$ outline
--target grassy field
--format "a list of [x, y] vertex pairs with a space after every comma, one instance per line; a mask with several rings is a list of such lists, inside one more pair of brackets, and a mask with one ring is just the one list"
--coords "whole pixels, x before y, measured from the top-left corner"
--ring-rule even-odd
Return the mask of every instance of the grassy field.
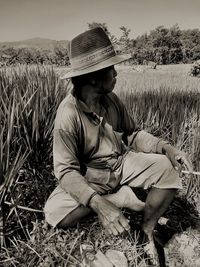
[[[52, 231], [43, 221], [44, 217], [41, 211], [48, 196], [56, 184], [56, 180], [53, 175], [52, 156], [52, 132], [54, 119], [58, 105], [70, 89], [70, 84], [66, 81], [61, 81], [58, 77], [58, 71], [50, 67], [40, 66], [21, 66], [13, 68], [0, 68], [0, 120], [1, 124], [0, 135], [1, 145], [0, 149], [1, 191], [1, 226], [4, 230], [4, 238], [1, 237], [2, 252], [0, 258], [0, 265], [11, 266], [80, 266], [80, 243], [91, 243], [96, 249], [100, 249], [104, 252], [110, 248], [115, 248], [124, 252], [129, 262], [129, 266], [147, 266], [144, 260], [144, 256], [137, 241], [138, 235], [137, 229], [141, 223], [142, 214], [131, 215], [125, 211], [128, 217], [134, 217], [132, 224], [132, 231], [125, 236], [112, 238], [105, 236], [104, 232], [96, 218], [88, 218], [87, 222], [80, 223], [76, 229], [65, 231], [58, 230]], [[138, 68], [127, 66], [116, 67], [118, 74], [118, 80], [115, 91], [125, 103], [129, 112], [140, 126], [156, 135], [166, 139], [189, 154], [196, 171], [200, 171], [200, 79], [188, 76], [190, 65], [173, 65], [169, 66], [158, 66], [156, 70], [145, 67]], [[184, 189], [178, 195], [176, 205], [172, 206], [166, 214], [167, 217], [174, 217], [176, 222], [183, 220], [185, 225], [194, 227], [195, 223], [189, 213], [194, 213], [196, 217], [200, 210], [199, 203], [200, 179], [196, 176], [183, 176]], [[184, 212], [188, 206], [189, 212]]]

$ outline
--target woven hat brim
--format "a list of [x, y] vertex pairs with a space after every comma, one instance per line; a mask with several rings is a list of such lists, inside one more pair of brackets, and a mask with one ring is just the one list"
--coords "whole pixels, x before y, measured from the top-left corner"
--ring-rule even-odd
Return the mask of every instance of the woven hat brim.
[[78, 76], [94, 72], [110, 66], [118, 64], [127, 60], [131, 58], [131, 55], [116, 55], [113, 57], [108, 58], [108, 59], [86, 68], [81, 70], [74, 70], [72, 69], [68, 71], [65, 75], [61, 76], [61, 79], [67, 79]]

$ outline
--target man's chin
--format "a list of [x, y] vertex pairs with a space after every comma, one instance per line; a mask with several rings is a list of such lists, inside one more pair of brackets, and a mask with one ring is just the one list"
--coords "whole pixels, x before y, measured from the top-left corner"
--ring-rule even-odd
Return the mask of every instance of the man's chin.
[[115, 84], [115, 82], [111, 87], [103, 90], [102, 89], [102, 93], [101, 91], [100, 94], [105, 95], [109, 94], [110, 93], [114, 90]]
[[108, 90], [110, 91], [105, 92], [105, 94], [109, 94], [110, 93], [114, 90], [114, 86], [113, 85], [112, 89]]

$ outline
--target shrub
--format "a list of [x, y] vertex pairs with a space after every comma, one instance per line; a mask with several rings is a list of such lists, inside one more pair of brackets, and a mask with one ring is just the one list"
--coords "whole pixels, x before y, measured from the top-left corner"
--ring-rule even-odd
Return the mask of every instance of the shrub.
[[196, 77], [200, 77], [200, 60], [199, 60], [195, 62], [192, 66], [190, 70], [190, 73], [188, 73], [192, 76]]

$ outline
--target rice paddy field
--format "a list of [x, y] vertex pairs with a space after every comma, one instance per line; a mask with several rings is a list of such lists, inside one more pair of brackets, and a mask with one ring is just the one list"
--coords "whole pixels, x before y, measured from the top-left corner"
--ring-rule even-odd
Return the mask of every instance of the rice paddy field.
[[[131, 231], [119, 237], [110, 237], [106, 236], [96, 217], [89, 217], [75, 228], [65, 231], [52, 229], [44, 222], [43, 205], [56, 184], [56, 180], [53, 174], [52, 157], [52, 134], [55, 115], [59, 104], [69, 91], [71, 87], [70, 83], [59, 79], [59, 74], [65, 70], [57, 69], [50, 66], [34, 66], [21, 65], [14, 67], [0, 67], [0, 193], [0, 219], [1, 243], [0, 266], [81, 266], [80, 244], [85, 243], [92, 245], [103, 252], [109, 249], [115, 249], [123, 252], [128, 261], [128, 266], [148, 266], [139, 243], [138, 231], [142, 218], [142, 214], [131, 214], [127, 211], [123, 211], [132, 223]], [[118, 74], [115, 91], [126, 105], [129, 112], [141, 127], [157, 136], [166, 139], [189, 155], [195, 171], [200, 172], [200, 79], [188, 75], [191, 65], [180, 65], [158, 66], [156, 70], [150, 69], [146, 66], [130, 66], [122, 65], [116, 67]], [[196, 231], [199, 233], [199, 224], [200, 205], [199, 201], [200, 187], [200, 177], [196, 175], [185, 175], [181, 178], [184, 186], [164, 216], [170, 219], [175, 227], [169, 231], [172, 235], [176, 233]], [[171, 264], [168, 266], [199, 266], [197, 265], [184, 265], [183, 259], [179, 260], [180, 265]], [[198, 255], [200, 259], [200, 251]]]

